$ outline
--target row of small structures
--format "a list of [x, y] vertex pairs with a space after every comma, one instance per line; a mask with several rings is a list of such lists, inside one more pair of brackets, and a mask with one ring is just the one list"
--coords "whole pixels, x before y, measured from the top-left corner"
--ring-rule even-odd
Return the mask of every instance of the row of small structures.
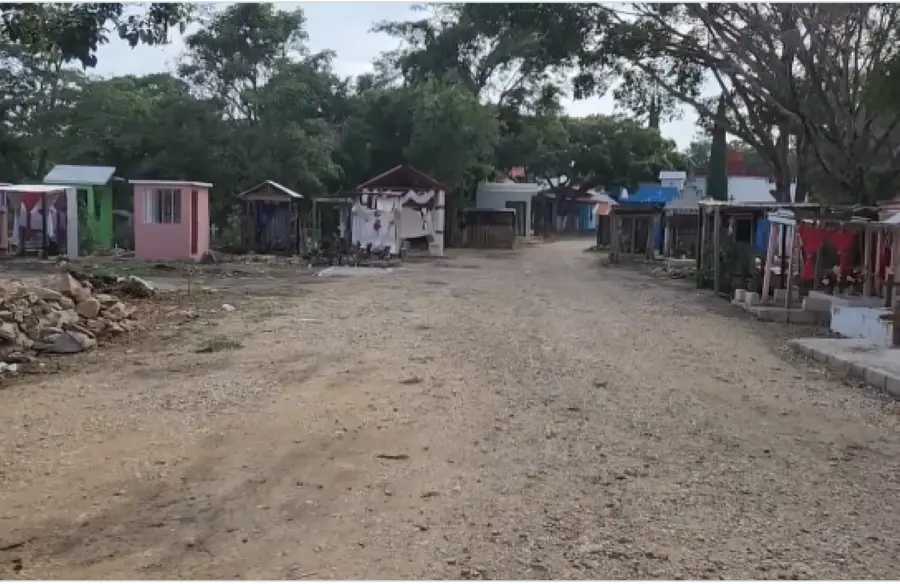
[[[37, 251], [44, 257], [57, 254], [77, 258], [87, 245], [109, 248], [114, 246], [114, 190], [122, 192], [121, 184], [130, 187], [131, 210], [117, 211], [126, 215], [133, 230], [132, 244], [137, 259], [161, 261], [198, 260], [211, 249], [211, 234], [209, 193], [212, 183], [180, 180], [130, 180], [114, 177], [115, 167], [56, 166], [41, 184], [0, 184], [0, 222], [13, 225], [11, 229], [0, 229], [0, 249], [22, 253]], [[364, 246], [385, 248], [398, 255], [404, 241], [421, 239], [431, 255], [442, 256], [446, 187], [410, 166], [400, 165], [336, 197], [310, 198], [269, 179], [235, 196], [244, 206], [239, 222], [243, 249], [266, 253], [298, 253], [330, 235]]]
[[[603, 211], [606, 220], [597, 232], [598, 243], [608, 242], [610, 262], [614, 264], [630, 261], [659, 262], [667, 273], [693, 273], [698, 287], [711, 289], [763, 320], [828, 326], [838, 339], [800, 340], [798, 346], [828, 346], [830, 353], [820, 349], [804, 351], [830, 363], [829, 358], [851, 370], [849, 354], [865, 354], [871, 362], [878, 353], [877, 363], [854, 369], [861, 378], [874, 366], [885, 380], [892, 377], [887, 371], [896, 368], [897, 392], [900, 397], [900, 243], [900, 215], [892, 202], [873, 207], [828, 205], [813, 203], [736, 203], [702, 199], [686, 205], [671, 205], [659, 202], [623, 202]], [[849, 353], [845, 345], [856, 347]]]

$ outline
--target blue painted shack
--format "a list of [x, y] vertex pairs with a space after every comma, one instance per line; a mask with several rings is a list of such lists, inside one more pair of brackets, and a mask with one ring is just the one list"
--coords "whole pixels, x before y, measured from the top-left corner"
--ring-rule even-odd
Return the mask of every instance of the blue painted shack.
[[[629, 194], [628, 199], [621, 199], [619, 203], [626, 204], [639, 204], [644, 205], [654, 203], [665, 205], [670, 203], [678, 198], [680, 194], [680, 190], [676, 187], [672, 186], [663, 186], [652, 184], [644, 184], [639, 186], [633, 194]], [[654, 238], [654, 248], [661, 250], [664, 243], [664, 227], [661, 221], [657, 223]]]

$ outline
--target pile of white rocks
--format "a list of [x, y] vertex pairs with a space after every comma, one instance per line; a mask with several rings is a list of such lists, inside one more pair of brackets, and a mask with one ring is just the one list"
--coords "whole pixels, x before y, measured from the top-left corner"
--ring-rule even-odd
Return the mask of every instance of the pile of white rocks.
[[93, 293], [90, 282], [82, 282], [68, 273], [53, 275], [42, 285], [31, 285], [20, 282], [0, 284], [0, 362], [14, 362], [33, 352], [66, 354], [86, 351], [96, 346], [98, 337], [122, 335], [137, 328], [137, 323], [131, 318], [134, 308], [111, 294]]

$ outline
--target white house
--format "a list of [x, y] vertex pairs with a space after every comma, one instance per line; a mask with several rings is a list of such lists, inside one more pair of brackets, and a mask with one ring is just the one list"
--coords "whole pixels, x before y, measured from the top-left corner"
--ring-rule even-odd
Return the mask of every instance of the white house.
[[[759, 202], [776, 202], [771, 192], [772, 186], [767, 177], [751, 176], [728, 176], [728, 200], [736, 203]], [[687, 180], [687, 184], [693, 187], [701, 199], [707, 195], [707, 177], [703, 175], [696, 175]]]
[[512, 209], [516, 211], [516, 231], [519, 236], [533, 235], [533, 230], [531, 218], [532, 214], [532, 198], [546, 187], [536, 183], [492, 182], [487, 182], [479, 185], [476, 192], [476, 207], [482, 209]]
[[676, 187], [679, 191], [683, 189], [687, 180], [687, 173], [685, 171], [665, 170], [660, 172], [658, 179], [661, 187]]

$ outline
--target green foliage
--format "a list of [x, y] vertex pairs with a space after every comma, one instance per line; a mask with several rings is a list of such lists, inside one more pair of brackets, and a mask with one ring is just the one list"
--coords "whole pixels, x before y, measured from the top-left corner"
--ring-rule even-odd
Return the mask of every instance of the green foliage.
[[[686, 161], [673, 144], [643, 122], [619, 116], [564, 117], [560, 102], [565, 93], [566, 51], [543, 43], [543, 33], [564, 34], [567, 22], [554, 19], [538, 33], [506, 25], [514, 13], [507, 5], [437, 5], [434, 17], [417, 22], [382, 24], [382, 29], [404, 40], [400, 51], [386, 55], [373, 74], [343, 79], [333, 71], [331, 53], [310, 54], [303, 10], [282, 11], [269, 4], [236, 4], [220, 8], [201, 19], [201, 27], [187, 38], [178, 72], [98, 79], [74, 68], [72, 62], [93, 65], [95, 52], [115, 27], [132, 43], [163, 43], [169, 27], [187, 23], [193, 14], [187, 5], [13, 5], [4, 5], [0, 59], [0, 178], [13, 181], [39, 180], [54, 163], [112, 165], [123, 177], [202, 180], [213, 183], [211, 206], [213, 221], [223, 228], [222, 238], [237, 244], [241, 226], [227, 222], [234, 212], [235, 194], [269, 178], [311, 197], [347, 190], [395, 165], [409, 163], [451, 188], [450, 205], [467, 205], [478, 183], [516, 166], [526, 166], [530, 175], [583, 188], [630, 186], [654, 179], [662, 168], [683, 168]], [[85, 226], [83, 247], [89, 248], [90, 232]], [[550, 9], [534, 8], [545, 17], [552, 17]]]
[[707, 184], [707, 195], [714, 199], [723, 201], [728, 200], [728, 183], [727, 152], [728, 148], [726, 140], [725, 117], [725, 103], [721, 100], [717, 114], [717, 119], [714, 129], [711, 143]]
[[0, 6], [0, 43], [11, 43], [18, 44], [33, 53], [56, 52], [65, 61], [77, 60], [86, 67], [93, 67], [96, 63], [95, 53], [99, 45], [106, 43], [109, 37], [108, 26], [113, 26], [119, 37], [126, 40], [133, 47], [139, 44], [158, 44], [167, 42], [169, 29], [177, 25], [183, 31], [193, 12], [193, 6], [186, 3], [150, 4], [142, 14], [140, 10], [127, 10], [125, 4], [115, 3], [38, 4], [11, 3]]

